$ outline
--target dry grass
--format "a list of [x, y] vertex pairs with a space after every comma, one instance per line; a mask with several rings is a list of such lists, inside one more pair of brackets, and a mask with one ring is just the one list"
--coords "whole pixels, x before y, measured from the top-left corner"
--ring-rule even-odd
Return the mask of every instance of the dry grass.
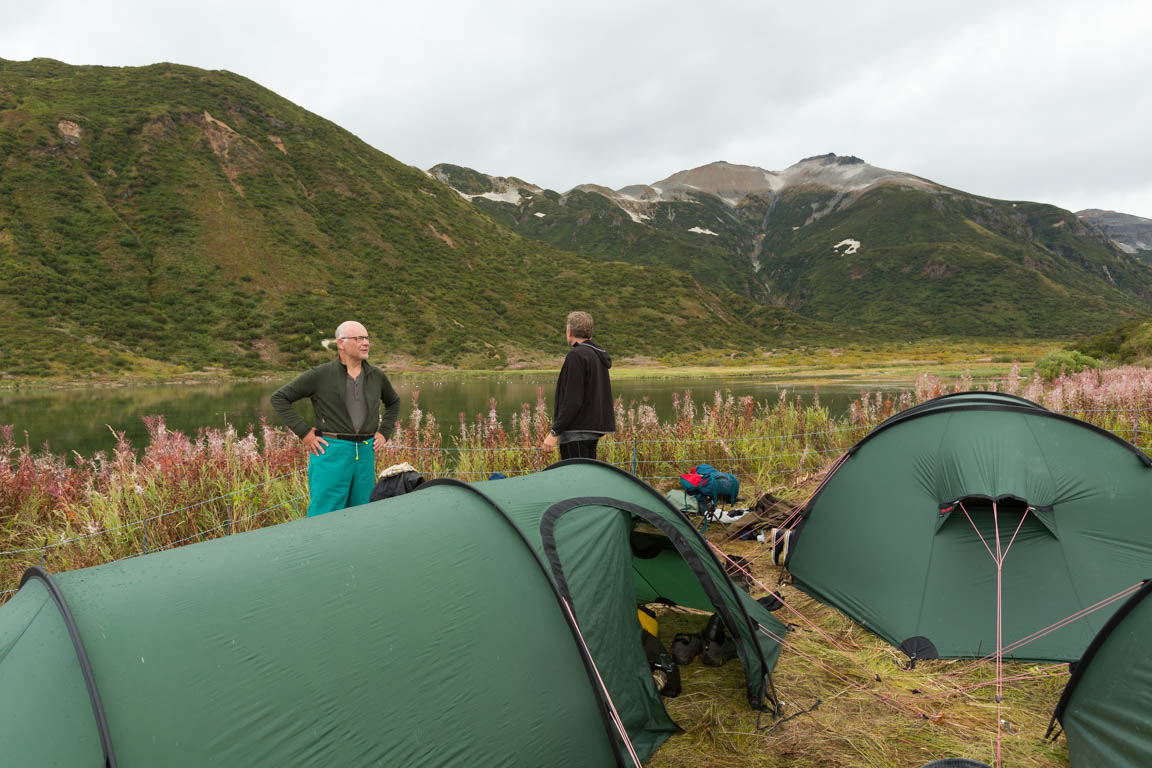
[[[646, 764], [650, 768], [697, 768], [704, 765], [731, 768], [874, 768], [913, 768], [943, 757], [964, 757], [996, 765], [996, 708], [993, 663], [974, 665], [971, 660], [922, 661], [909, 670], [905, 655], [837, 612], [786, 584], [777, 585], [783, 572], [761, 560], [753, 563], [753, 575], [763, 585], [754, 595], [775, 587], [787, 604], [775, 614], [791, 626], [773, 678], [786, 720], [774, 725], [768, 714], [761, 719], [747, 705], [742, 672], [735, 661], [714, 669], [697, 661], [681, 669], [684, 694], [664, 701], [671, 716], [686, 732], [667, 741]], [[1067, 665], [1005, 663], [1003, 676], [1027, 678], [1005, 682], [1001, 715], [1006, 724], [1001, 736], [1002, 764], [1015, 767], [1050, 768], [1069, 765], [1063, 738], [1049, 744], [1042, 739], [1067, 677]], [[700, 631], [708, 616], [675, 608], [661, 608], [660, 639], [668, 646], [677, 632]], [[756, 542], [721, 542], [721, 534], [709, 534], [725, 551], [752, 559], [762, 554]]]

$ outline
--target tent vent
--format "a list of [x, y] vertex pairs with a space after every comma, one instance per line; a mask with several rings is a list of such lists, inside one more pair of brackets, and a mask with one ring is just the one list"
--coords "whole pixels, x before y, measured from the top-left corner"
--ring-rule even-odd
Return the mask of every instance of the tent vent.
[[906, 654], [911, 661], [926, 659], [938, 659], [939, 655], [935, 646], [928, 638], [921, 636], [913, 636], [903, 641], [899, 646], [900, 650]]

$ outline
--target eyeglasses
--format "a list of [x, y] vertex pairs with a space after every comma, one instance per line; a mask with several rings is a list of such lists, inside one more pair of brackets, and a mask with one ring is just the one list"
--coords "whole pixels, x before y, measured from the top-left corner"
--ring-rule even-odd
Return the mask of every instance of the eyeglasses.
[[371, 343], [370, 337], [366, 336], [348, 336], [340, 338], [343, 340], [350, 340], [359, 343]]

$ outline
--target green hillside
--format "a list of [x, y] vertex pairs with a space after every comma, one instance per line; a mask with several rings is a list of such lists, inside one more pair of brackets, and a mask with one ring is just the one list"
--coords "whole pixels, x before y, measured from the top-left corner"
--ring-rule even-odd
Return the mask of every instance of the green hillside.
[[[1152, 269], [1115, 245], [1101, 229], [1067, 211], [1048, 205], [992, 200], [941, 187], [923, 179], [867, 166], [860, 159], [826, 155], [809, 158], [776, 175], [782, 191], [765, 190], [726, 200], [699, 188], [679, 186], [672, 199], [662, 199], [659, 187], [637, 187], [619, 191], [586, 185], [563, 195], [545, 190], [514, 203], [473, 197], [476, 206], [522, 234], [591, 256], [685, 269], [712, 286], [735, 290], [764, 305], [785, 307], [808, 319], [847, 324], [886, 338], [965, 337], [1065, 337], [1100, 331], [1121, 322], [1152, 315]], [[455, 166], [437, 166], [454, 188], [467, 184], [474, 195], [491, 188], [491, 177]], [[735, 169], [747, 174], [749, 167], [717, 163], [671, 176], [707, 182]], [[890, 181], [861, 186], [850, 175], [858, 167], [887, 175]], [[832, 168], [831, 183], [805, 183], [801, 177]], [[846, 169], [843, 186], [835, 186], [835, 169]], [[646, 190], [650, 198], [641, 200], [625, 191]]]
[[[1087, 230], [1074, 214], [1048, 205], [984, 200], [964, 195], [939, 195], [911, 189], [883, 186], [867, 192], [851, 205], [832, 211], [815, 223], [803, 224], [810, 212], [824, 203], [825, 192], [796, 192], [779, 200], [764, 245], [764, 270], [786, 299], [789, 307], [807, 316], [889, 324], [902, 334], [919, 335], [1067, 336], [1105, 328], [1125, 318], [1149, 315], [1152, 272], [1134, 258], [1116, 250]], [[835, 246], [848, 238], [862, 243], [853, 254]]]
[[1084, 353], [1094, 358], [1117, 364], [1136, 364], [1147, 366], [1152, 362], [1152, 322], [1144, 321], [1131, 321], [1070, 346], [1072, 350]]
[[41, 59], [0, 63], [0, 368], [4, 375], [81, 375], [147, 368], [157, 361], [194, 370], [209, 366], [253, 370], [298, 367], [330, 356], [319, 344], [343, 318], [362, 319], [379, 341], [374, 352], [423, 363], [488, 366], [558, 354], [565, 312], [580, 307], [599, 317], [602, 341], [617, 355], [663, 355], [712, 347], [735, 349], [794, 345], [827, 333], [826, 328], [666, 265], [582, 257], [518, 236], [424, 173], [374, 149], [339, 127], [236, 74], [167, 64], [136, 68], [81, 67]]

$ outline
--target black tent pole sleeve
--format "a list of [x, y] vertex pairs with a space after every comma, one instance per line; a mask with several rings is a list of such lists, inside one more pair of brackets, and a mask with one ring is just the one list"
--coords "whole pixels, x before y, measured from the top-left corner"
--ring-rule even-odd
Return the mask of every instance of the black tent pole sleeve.
[[104, 768], [116, 768], [117, 764], [104, 711], [87, 654], [73, 616], [62, 593], [48, 572], [37, 566], [31, 566], [24, 572], [20, 586], [35, 578], [43, 582], [57, 606], [66, 625], [81, 669], [92, 707], [104, 755]]

